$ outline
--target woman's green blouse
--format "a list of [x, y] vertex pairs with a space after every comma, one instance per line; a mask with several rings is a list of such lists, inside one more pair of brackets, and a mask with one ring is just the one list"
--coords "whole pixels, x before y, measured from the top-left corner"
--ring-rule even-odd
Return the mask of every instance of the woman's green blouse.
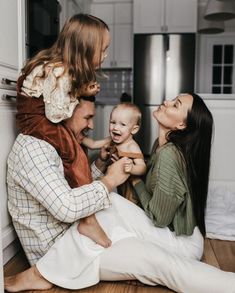
[[156, 141], [149, 161], [147, 166], [148, 168], [145, 183], [142, 181], [135, 185], [134, 188], [136, 195], [149, 218], [153, 221], [154, 225], [158, 227], [165, 227], [167, 226], [178, 235], [191, 235], [196, 225], [195, 221], [190, 193], [187, 180], [187, 174], [185, 162], [180, 152], [173, 143], [168, 143], [157, 149], [158, 142]]

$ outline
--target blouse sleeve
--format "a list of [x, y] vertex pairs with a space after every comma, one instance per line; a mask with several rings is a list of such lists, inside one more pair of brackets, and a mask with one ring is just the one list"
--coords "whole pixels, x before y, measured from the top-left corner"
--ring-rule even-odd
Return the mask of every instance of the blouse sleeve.
[[78, 103], [79, 103], [77, 99], [72, 100], [69, 94], [70, 90], [70, 86], [69, 79], [67, 75], [62, 75], [63, 71], [63, 67], [59, 67], [50, 70], [46, 78], [44, 83], [43, 94], [45, 106], [45, 115], [51, 122], [56, 123], [69, 118], [72, 116], [74, 110]]
[[150, 194], [145, 185], [143, 181], [135, 185], [135, 190], [138, 197], [146, 213], [156, 226], [161, 227], [165, 227], [172, 223], [174, 217], [179, 206], [184, 202], [186, 192], [185, 182], [185, 178], [182, 173], [182, 165], [177, 157], [175, 152], [168, 148], [166, 148], [161, 151], [159, 155], [158, 160], [155, 164], [154, 169], [151, 175], [152, 176], [151, 180], [154, 180], [155, 185], [153, 188], [153, 194]]

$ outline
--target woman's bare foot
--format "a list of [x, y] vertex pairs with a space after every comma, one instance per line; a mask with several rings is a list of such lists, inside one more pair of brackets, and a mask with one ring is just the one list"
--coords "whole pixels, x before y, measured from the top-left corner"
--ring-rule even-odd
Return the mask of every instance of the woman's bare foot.
[[9, 292], [17, 292], [27, 290], [48, 290], [52, 288], [53, 284], [43, 278], [37, 269], [36, 266], [32, 266], [32, 267], [22, 272], [12, 276], [9, 276], [4, 278], [4, 289]]
[[95, 215], [91, 215], [91, 216], [81, 219], [79, 224], [78, 224], [77, 228], [80, 234], [84, 235], [88, 237], [98, 244], [104, 247], [105, 248], [107, 248], [111, 246], [112, 242], [108, 237], [96, 219]]

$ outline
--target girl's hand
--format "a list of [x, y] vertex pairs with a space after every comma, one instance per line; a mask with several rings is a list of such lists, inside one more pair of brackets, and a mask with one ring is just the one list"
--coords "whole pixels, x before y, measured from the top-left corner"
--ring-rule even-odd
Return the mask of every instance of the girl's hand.
[[91, 82], [88, 84], [82, 85], [79, 91], [78, 92], [78, 96], [95, 96], [100, 90], [100, 84], [96, 82]]

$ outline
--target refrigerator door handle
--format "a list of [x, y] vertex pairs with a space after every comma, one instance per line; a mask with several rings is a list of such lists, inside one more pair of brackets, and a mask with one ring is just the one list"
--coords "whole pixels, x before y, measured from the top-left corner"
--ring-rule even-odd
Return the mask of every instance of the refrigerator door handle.
[[165, 50], [166, 52], [169, 51], [169, 45], [170, 47], [169, 42], [169, 35], [166, 35], [165, 38]]

